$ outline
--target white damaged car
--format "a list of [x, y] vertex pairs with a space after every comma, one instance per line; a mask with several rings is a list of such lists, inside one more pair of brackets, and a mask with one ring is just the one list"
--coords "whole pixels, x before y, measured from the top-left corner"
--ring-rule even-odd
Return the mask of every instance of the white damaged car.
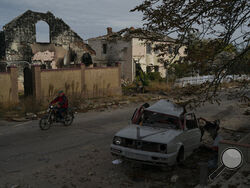
[[111, 154], [118, 158], [156, 165], [168, 165], [170, 166], [182, 161], [191, 154], [193, 150], [199, 147], [201, 138], [201, 132], [198, 126], [198, 122], [194, 113], [187, 113], [184, 108], [166, 100], [161, 100], [150, 106], [145, 104], [136, 110], [132, 118], [132, 124], [116, 133], [111, 144]]

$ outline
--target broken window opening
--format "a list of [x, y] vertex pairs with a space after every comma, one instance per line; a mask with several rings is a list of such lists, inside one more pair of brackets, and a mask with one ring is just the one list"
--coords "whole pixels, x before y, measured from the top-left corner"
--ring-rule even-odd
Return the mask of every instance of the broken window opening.
[[159, 66], [154, 66], [154, 70], [155, 72], [159, 72]]
[[174, 51], [172, 46], [170, 45], [168, 45], [168, 52], [170, 55], [173, 54]]
[[148, 73], [152, 72], [152, 66], [147, 66], [146, 69], [147, 74]]
[[39, 43], [50, 43], [50, 28], [48, 24], [44, 21], [38, 21], [36, 24], [36, 42]]
[[188, 49], [186, 47], [184, 50], [184, 55], [187, 55], [188, 51]]
[[160, 49], [154, 51], [155, 54], [160, 54], [162, 52], [159, 50]]
[[147, 54], [151, 54], [152, 52], [152, 47], [150, 43], [149, 42], [146, 46], [146, 52]]
[[177, 117], [173, 117], [168, 115], [162, 114], [155, 112], [153, 112], [145, 110], [142, 116], [143, 116], [142, 119], [143, 120], [142, 125], [145, 126], [157, 127], [173, 129], [180, 129], [180, 125]]
[[107, 44], [103, 44], [103, 54], [107, 54]]

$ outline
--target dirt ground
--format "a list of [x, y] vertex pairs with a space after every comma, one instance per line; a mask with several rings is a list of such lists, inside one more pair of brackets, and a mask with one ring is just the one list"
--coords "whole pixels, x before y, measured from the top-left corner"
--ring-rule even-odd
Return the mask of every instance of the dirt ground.
[[[133, 112], [134, 106], [130, 104], [118, 113], [116, 109], [109, 109], [109, 117], [114, 119], [104, 120], [105, 112], [102, 112], [103, 116], [96, 112], [89, 114], [79, 114], [76, 121], [78, 128], [71, 127], [68, 138], [66, 130], [60, 130], [60, 126], [53, 128], [48, 131], [54, 131], [53, 135], [58, 137], [55, 141], [46, 143], [46, 145], [53, 145], [53, 142], [58, 142], [58, 139], [63, 143], [63, 139], [59, 134], [60, 131], [65, 131], [65, 140], [72, 140], [81, 133], [82, 137], [86, 137], [85, 132], [80, 132], [84, 129], [88, 128], [88, 134], [94, 134], [84, 144], [77, 140], [74, 141], [78, 149], [72, 152], [65, 150], [61, 151], [62, 159], [49, 153], [40, 156], [37, 160], [40, 165], [31, 164], [28, 168], [23, 167], [23, 170], [12, 170], [5, 174], [0, 172], [0, 188], [32, 188], [46, 187], [59, 188], [80, 188], [125, 187], [137, 188], [178, 187], [193, 187], [199, 183], [199, 163], [208, 161], [212, 155], [210, 151], [201, 147], [185, 160], [184, 164], [172, 167], [157, 167], [133, 163], [123, 161], [121, 164], [115, 165], [111, 162], [116, 159], [111, 156], [109, 147], [114, 133], [121, 128], [125, 126], [124, 122], [128, 122], [130, 116]], [[220, 133], [224, 139], [238, 141], [250, 131], [249, 126], [250, 117], [242, 114], [249, 106], [239, 104], [237, 100], [227, 100], [224, 96], [222, 106], [208, 104], [196, 110], [197, 117], [202, 116], [212, 120], [217, 119], [221, 119], [221, 126]], [[95, 118], [102, 131], [101, 132], [91, 127]], [[116, 118], [122, 118], [123, 125], [118, 125], [121, 120], [117, 120], [117, 124], [107, 127], [112, 121], [116, 122]], [[27, 166], [29, 162], [19, 159], [23, 166]], [[205, 135], [206, 143], [212, 142], [206, 134]], [[28, 127], [19, 130], [21, 131], [27, 131]], [[126, 112], [131, 110], [131, 114]], [[89, 122], [89, 126], [84, 122]], [[39, 135], [41, 131], [35, 133]], [[107, 136], [104, 136], [107, 130]], [[66, 151], [67, 155], [63, 156]], [[56, 148], [52, 151], [55, 152]]]
[[[21, 178], [13, 185], [18, 185], [21, 187], [54, 187], [69, 188], [84, 187], [88, 188], [115, 187], [129, 187], [133, 188], [144, 187], [149, 188], [172, 187], [178, 187], [182, 188], [187, 187], [195, 187], [199, 182], [199, 162], [207, 162], [212, 157], [212, 153], [209, 150], [201, 148], [197, 149], [182, 165], [171, 167], [158, 167], [127, 162], [125, 161], [117, 165], [113, 165], [111, 161], [115, 159], [109, 154], [109, 144], [105, 147], [89, 144], [91, 145], [81, 148], [87, 152], [76, 157], [70, 158], [66, 161], [62, 163], [57, 163], [52, 166], [50, 165], [44, 165], [44, 167], [37, 169], [30, 175], [25, 175]], [[237, 132], [231, 131], [224, 131], [222, 135], [233, 136]], [[171, 179], [174, 175], [178, 176], [177, 182], [172, 182]], [[5, 187], [10, 187], [14, 184], [6, 184]], [[245, 135], [241, 131], [236, 134]]]

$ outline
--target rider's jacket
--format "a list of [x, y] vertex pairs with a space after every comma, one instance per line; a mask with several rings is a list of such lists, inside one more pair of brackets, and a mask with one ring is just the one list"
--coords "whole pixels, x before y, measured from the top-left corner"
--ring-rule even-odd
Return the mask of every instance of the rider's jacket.
[[68, 108], [68, 100], [66, 96], [65, 95], [64, 93], [62, 96], [59, 96], [54, 99], [50, 104], [54, 104], [58, 102], [58, 103], [60, 106], [60, 108]]

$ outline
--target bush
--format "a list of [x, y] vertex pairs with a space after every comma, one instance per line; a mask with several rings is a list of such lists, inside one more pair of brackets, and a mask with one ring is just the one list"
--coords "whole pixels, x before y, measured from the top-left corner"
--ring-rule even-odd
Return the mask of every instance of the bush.
[[161, 81], [159, 82], [163, 81], [163, 78], [161, 76], [159, 72], [149, 72], [151, 73], [147, 73], [148, 79], [152, 81]]
[[122, 85], [122, 93], [125, 95], [130, 95], [137, 92], [137, 88], [135, 83], [129, 83], [131, 84]]

